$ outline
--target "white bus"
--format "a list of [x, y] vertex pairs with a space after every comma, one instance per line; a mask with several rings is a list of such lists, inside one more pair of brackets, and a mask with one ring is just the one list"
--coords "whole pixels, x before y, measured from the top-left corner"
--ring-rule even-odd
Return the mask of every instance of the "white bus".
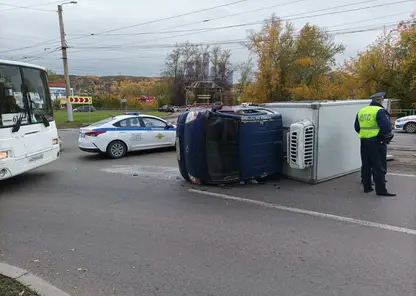
[[0, 60], [0, 180], [6, 179], [23, 173], [50, 163], [58, 159], [60, 151], [59, 139], [53, 113], [50, 91], [48, 86], [47, 73], [45, 68], [29, 64], [12, 61]]

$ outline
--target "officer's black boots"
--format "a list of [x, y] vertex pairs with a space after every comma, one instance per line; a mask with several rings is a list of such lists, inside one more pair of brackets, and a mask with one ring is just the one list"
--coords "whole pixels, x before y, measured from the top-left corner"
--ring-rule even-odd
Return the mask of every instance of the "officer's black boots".
[[381, 196], [392, 197], [397, 195], [394, 193], [387, 192], [383, 193], [377, 193], [378, 196]]

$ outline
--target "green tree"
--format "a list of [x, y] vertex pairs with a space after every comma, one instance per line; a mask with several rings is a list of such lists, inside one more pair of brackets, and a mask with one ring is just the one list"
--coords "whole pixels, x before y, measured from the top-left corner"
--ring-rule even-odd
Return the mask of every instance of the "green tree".
[[51, 70], [48, 69], [47, 71], [48, 75], [48, 81], [51, 83], [59, 82], [61, 81], [61, 77]]

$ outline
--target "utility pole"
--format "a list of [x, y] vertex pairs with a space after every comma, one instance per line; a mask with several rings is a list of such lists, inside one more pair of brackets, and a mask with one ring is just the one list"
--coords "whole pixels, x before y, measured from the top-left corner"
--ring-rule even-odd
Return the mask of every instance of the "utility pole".
[[[58, 13], [59, 19], [60, 33], [61, 41], [62, 57], [63, 61], [64, 73], [66, 89], [66, 100], [68, 119], [69, 122], [72, 122], [73, 120], [72, 104], [69, 104], [69, 96], [71, 95], [71, 91], [69, 73], [68, 66], [67, 49], [67, 45], [65, 39], [65, 33], [62, 12], [62, 5], [65, 4], [67, 3], [63, 3], [63, 4], [58, 6]], [[68, 3], [74, 4], [77, 2], [76, 1], [72, 1]]]

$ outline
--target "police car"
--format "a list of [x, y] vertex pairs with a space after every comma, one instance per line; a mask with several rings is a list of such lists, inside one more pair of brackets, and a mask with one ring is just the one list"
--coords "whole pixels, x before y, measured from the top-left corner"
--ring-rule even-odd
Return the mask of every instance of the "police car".
[[395, 121], [394, 128], [397, 130], [403, 130], [408, 133], [415, 133], [416, 131], [416, 115], [410, 115], [412, 116], [408, 116], [399, 118]]
[[111, 158], [116, 159], [124, 156], [130, 151], [145, 150], [166, 147], [175, 147], [176, 135], [176, 126], [158, 117], [136, 113], [126, 113], [126, 114], [105, 119], [80, 129], [78, 144], [79, 149], [85, 152], [89, 152], [106, 154]]

